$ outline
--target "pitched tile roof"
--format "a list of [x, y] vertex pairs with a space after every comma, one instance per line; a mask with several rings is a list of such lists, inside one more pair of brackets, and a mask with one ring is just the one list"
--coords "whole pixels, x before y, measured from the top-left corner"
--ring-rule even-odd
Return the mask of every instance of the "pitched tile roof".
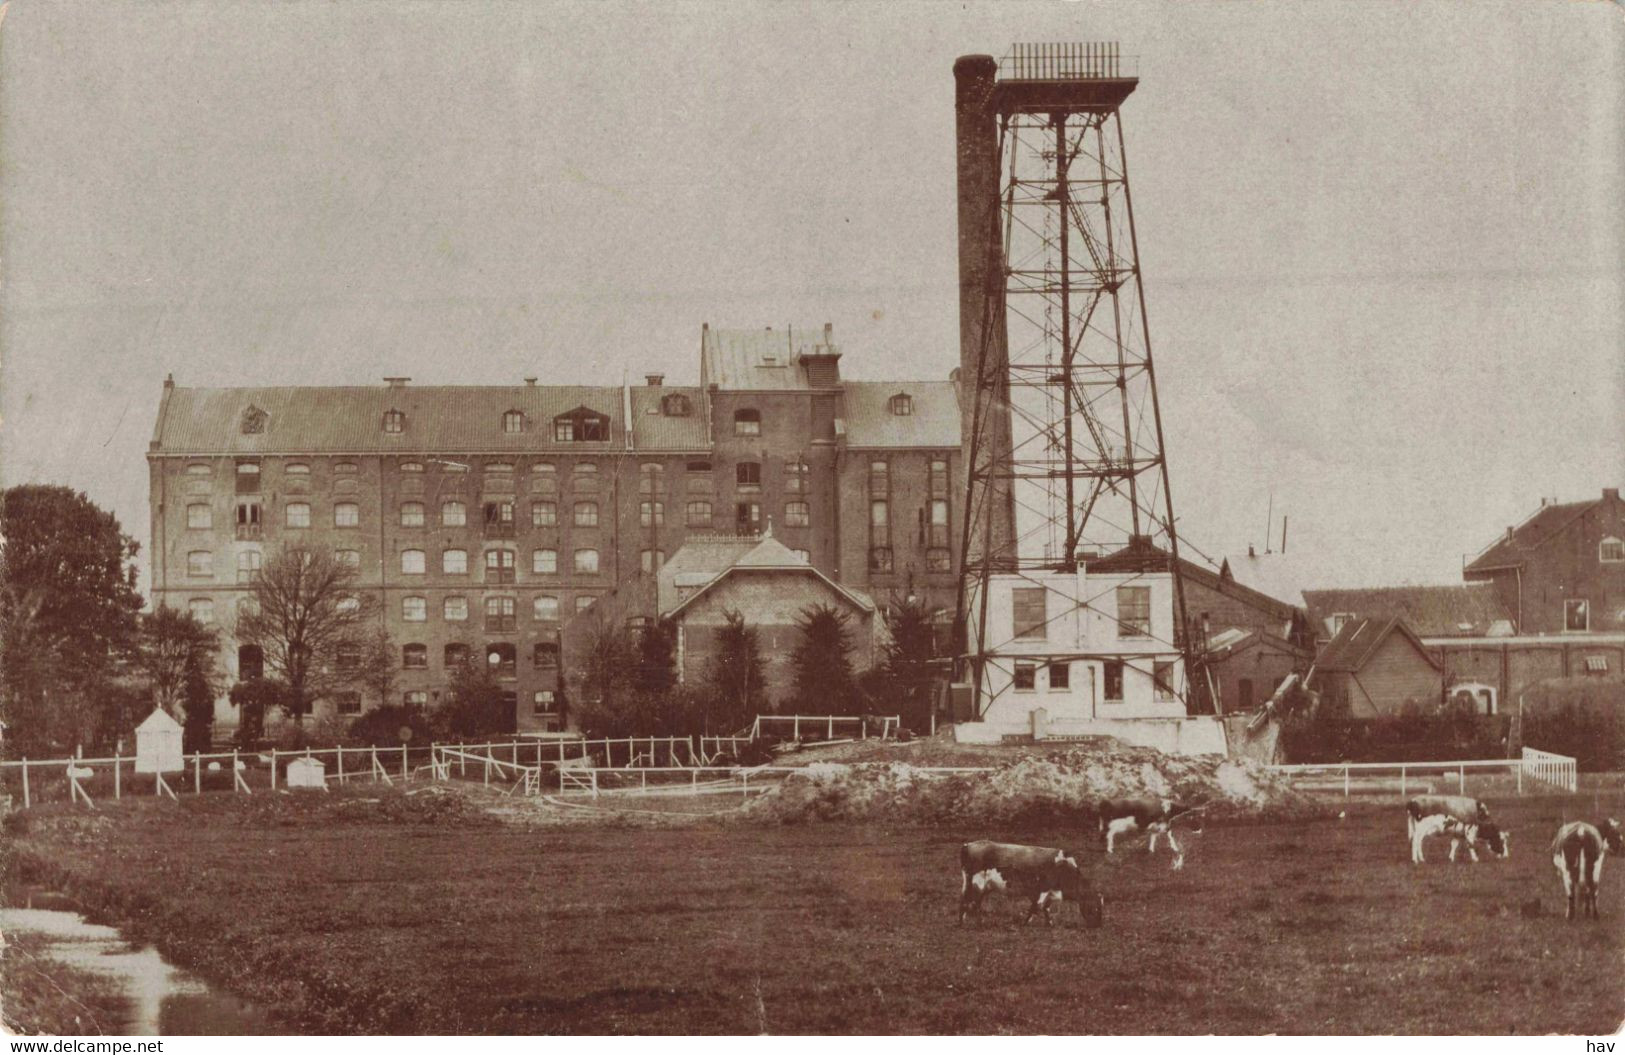
[[866, 594], [835, 582], [771, 536], [758, 538], [703, 537], [686, 541], [662, 567], [659, 577], [658, 607], [663, 617], [672, 615], [729, 575], [738, 572], [787, 571], [815, 576], [858, 607], [868, 611], [875, 611], [875, 602]]
[[[710, 447], [707, 425], [707, 409], [703, 389], [696, 387], [646, 386], [630, 388], [633, 442], [637, 450], [706, 451]], [[689, 412], [685, 417], [663, 414], [663, 399], [667, 396], [679, 396], [687, 400]]]
[[1360, 671], [1389, 635], [1396, 632], [1405, 636], [1430, 665], [1438, 667], [1436, 662], [1428, 651], [1404, 623], [1396, 619], [1364, 619], [1350, 619], [1338, 633], [1321, 651], [1315, 661], [1315, 670], [1330, 673], [1354, 673]]
[[[957, 448], [960, 444], [961, 421], [956, 386], [950, 381], [857, 382], [844, 381], [844, 416], [846, 444], [850, 448]], [[912, 413], [903, 415], [893, 413], [890, 401], [898, 393], [911, 397]]]
[[[406, 386], [398, 387], [342, 387], [172, 388], [154, 433], [154, 449], [161, 452], [244, 454], [286, 452], [426, 453], [464, 451], [523, 452], [550, 449], [587, 451], [618, 448], [623, 444], [622, 388], [575, 386]], [[557, 443], [553, 437], [553, 418], [581, 407], [609, 418], [608, 441]], [[512, 409], [525, 414], [525, 431], [506, 434], [502, 416]], [[400, 433], [385, 433], [382, 418], [391, 409], [405, 413], [404, 427]], [[244, 432], [244, 419], [252, 407], [264, 414], [262, 430]]]
[[814, 387], [800, 358], [804, 355], [839, 356], [835, 346], [826, 342], [828, 332], [821, 328], [791, 327], [781, 331], [773, 328], [742, 330], [714, 329], [707, 327], [702, 332], [701, 369], [702, 386], [715, 385], [724, 390], [808, 390]]
[[[1523, 564], [1530, 552], [1560, 534], [1576, 519], [1609, 497], [1606, 491], [1603, 498], [1581, 502], [1544, 505], [1522, 523], [1494, 542], [1470, 562], [1464, 570], [1464, 575]], [[1616, 490], [1612, 497], [1617, 501], [1618, 495]]]
[[1401, 620], [1418, 635], [1423, 637], [1476, 636], [1511, 631], [1511, 617], [1491, 583], [1459, 585], [1385, 587], [1364, 589], [1308, 590], [1303, 595], [1317, 634], [1330, 635], [1330, 619], [1337, 614], [1348, 614], [1358, 617]]

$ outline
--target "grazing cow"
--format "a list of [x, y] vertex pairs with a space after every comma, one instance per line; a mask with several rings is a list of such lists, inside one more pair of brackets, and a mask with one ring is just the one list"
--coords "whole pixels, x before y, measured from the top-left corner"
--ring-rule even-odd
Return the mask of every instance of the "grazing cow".
[[1175, 856], [1172, 867], [1176, 870], [1182, 868], [1184, 855], [1171, 830], [1171, 821], [1179, 815], [1193, 812], [1193, 808], [1177, 804], [1168, 799], [1131, 798], [1101, 800], [1097, 806], [1098, 829], [1104, 834], [1106, 854], [1114, 853], [1115, 837], [1139, 831], [1150, 832], [1148, 852], [1154, 853], [1159, 836], [1165, 836]]
[[1622, 853], [1622, 837], [1620, 821], [1610, 818], [1595, 826], [1582, 821], [1566, 823], [1558, 831], [1552, 843], [1553, 863], [1561, 875], [1567, 900], [1566, 919], [1573, 919], [1578, 896], [1583, 917], [1598, 918], [1597, 893], [1601, 878], [1603, 861], [1608, 852]]
[[1476, 843], [1482, 840], [1495, 855], [1505, 858], [1509, 855], [1509, 833], [1504, 832], [1492, 821], [1488, 808], [1480, 801], [1467, 796], [1421, 795], [1407, 801], [1407, 825], [1413, 865], [1424, 863], [1422, 844], [1427, 836], [1446, 833], [1452, 837], [1450, 860], [1454, 861], [1460, 846], [1465, 845], [1472, 861], [1477, 862]]
[[1042, 910], [1046, 924], [1054, 924], [1049, 905], [1055, 901], [1074, 901], [1089, 927], [1099, 927], [1103, 921], [1103, 899], [1079, 867], [1076, 857], [1058, 849], [999, 843], [983, 840], [963, 844], [960, 852], [962, 887], [958, 920], [962, 925], [968, 910], [981, 915], [983, 898], [991, 891], [1033, 899], [1023, 923], [1029, 922], [1035, 912]]

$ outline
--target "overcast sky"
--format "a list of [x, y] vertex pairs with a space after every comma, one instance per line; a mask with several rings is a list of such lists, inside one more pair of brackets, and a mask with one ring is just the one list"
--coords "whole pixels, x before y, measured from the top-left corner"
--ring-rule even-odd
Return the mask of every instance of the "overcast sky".
[[368, 384], [401, 373], [420, 383], [611, 383], [652, 370], [695, 383], [700, 326], [833, 325], [851, 378], [945, 377], [958, 358], [952, 64], [960, 53], [1003, 53], [1012, 41], [1115, 40], [1139, 60], [1140, 86], [1122, 112], [1180, 534], [1213, 556], [1263, 546], [1267, 505], [1290, 517], [1290, 548], [1320, 586], [1459, 581], [1460, 560], [1549, 497], [1588, 499], [1625, 476], [1625, 8], [1610, 3], [1520, 3], [562, 4], [49, 4], [12, 0], [0, 28], [0, 474], [83, 489], [145, 543], [148, 532], [146, 450], [166, 372], [183, 385]]

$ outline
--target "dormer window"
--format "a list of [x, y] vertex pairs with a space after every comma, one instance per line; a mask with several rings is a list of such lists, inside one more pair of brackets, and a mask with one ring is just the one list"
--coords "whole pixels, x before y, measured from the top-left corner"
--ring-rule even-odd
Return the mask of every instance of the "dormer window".
[[740, 436], [758, 436], [761, 432], [761, 414], [759, 410], [748, 408], [736, 411], [734, 415], [734, 434]]
[[664, 416], [675, 417], [686, 417], [692, 413], [692, 404], [686, 395], [674, 393], [663, 396], [661, 402], [661, 412]]
[[1599, 548], [1599, 558], [1601, 562], [1612, 563], [1625, 562], [1625, 540], [1615, 537], [1607, 537], [1602, 539]]
[[243, 435], [262, 434], [265, 430], [268, 419], [268, 414], [256, 406], [250, 405], [244, 410], [240, 420], [240, 430]]
[[905, 393], [899, 393], [890, 397], [889, 404], [890, 412], [896, 416], [911, 416], [913, 411], [913, 401], [911, 396]]
[[383, 432], [391, 434], [401, 434], [404, 430], [405, 414], [397, 409], [390, 409], [384, 414], [382, 424]]
[[504, 413], [502, 422], [504, 434], [518, 434], [524, 432], [524, 414], [517, 410], [511, 410]]
[[609, 424], [607, 416], [582, 406], [554, 418], [554, 442], [603, 442], [609, 439]]

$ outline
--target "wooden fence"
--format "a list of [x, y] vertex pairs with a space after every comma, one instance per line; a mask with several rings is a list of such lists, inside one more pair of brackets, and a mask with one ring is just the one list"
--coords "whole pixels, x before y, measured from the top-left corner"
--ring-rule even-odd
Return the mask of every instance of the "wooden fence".
[[[1433, 761], [1393, 763], [1331, 763], [1275, 765], [1270, 769], [1294, 777], [1294, 785], [1310, 791], [1340, 791], [1346, 799], [1354, 794], [1376, 794], [1397, 793], [1400, 797], [1433, 791], [1465, 793], [1468, 774], [1506, 776], [1514, 779], [1517, 793], [1558, 790], [1570, 792], [1577, 791], [1577, 763], [1571, 757], [1525, 748], [1520, 759]], [[1440, 781], [1444, 787], [1436, 787], [1429, 779]]]

